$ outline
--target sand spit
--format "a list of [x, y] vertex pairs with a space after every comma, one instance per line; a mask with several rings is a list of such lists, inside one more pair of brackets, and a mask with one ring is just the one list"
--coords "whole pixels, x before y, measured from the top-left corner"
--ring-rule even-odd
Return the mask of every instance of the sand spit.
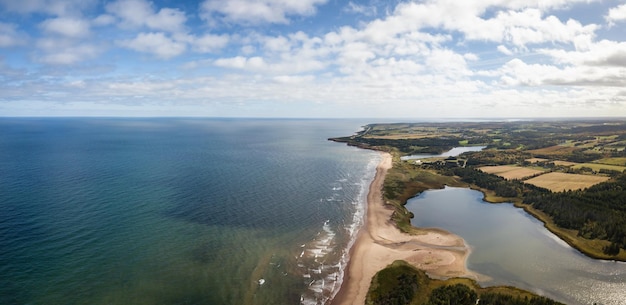
[[411, 235], [400, 232], [391, 220], [393, 209], [383, 204], [382, 188], [387, 170], [392, 167], [392, 158], [390, 154], [385, 153], [376, 170], [376, 175], [369, 189], [367, 200], [367, 209], [365, 222], [351, 251], [351, 256], [342, 287], [331, 304], [338, 305], [363, 305], [373, 276], [379, 271], [396, 260], [404, 260], [418, 268], [426, 271], [430, 276], [439, 278], [456, 277], [468, 277], [477, 278], [478, 275], [467, 270], [466, 261], [470, 251], [462, 238], [446, 231], [438, 229], [424, 229], [424, 235]]

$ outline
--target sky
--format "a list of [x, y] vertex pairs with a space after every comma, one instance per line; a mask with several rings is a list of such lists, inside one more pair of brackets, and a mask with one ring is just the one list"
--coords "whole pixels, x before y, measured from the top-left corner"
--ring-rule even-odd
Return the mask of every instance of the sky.
[[0, 116], [143, 116], [375, 118], [443, 118], [626, 117], [626, 2], [622, 0], [363, 0], [207, 0], [201, 1], [151, 0], [0, 0]]

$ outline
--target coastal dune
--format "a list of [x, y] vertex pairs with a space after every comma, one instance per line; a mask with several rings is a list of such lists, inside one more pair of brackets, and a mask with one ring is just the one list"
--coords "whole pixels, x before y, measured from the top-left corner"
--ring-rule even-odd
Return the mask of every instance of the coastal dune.
[[470, 272], [466, 266], [466, 260], [469, 254], [469, 249], [461, 237], [440, 229], [423, 229], [423, 234], [417, 235], [411, 235], [401, 232], [395, 225], [391, 219], [393, 208], [383, 203], [382, 188], [386, 173], [392, 166], [392, 158], [390, 154], [384, 153], [381, 161], [377, 167], [375, 177], [370, 186], [367, 198], [367, 210], [365, 222], [351, 251], [351, 256], [343, 284], [339, 292], [332, 302], [333, 305], [364, 305], [372, 277], [379, 271], [396, 260], [404, 260], [416, 267], [426, 271], [431, 277], [466, 277], [477, 278], [477, 274]]

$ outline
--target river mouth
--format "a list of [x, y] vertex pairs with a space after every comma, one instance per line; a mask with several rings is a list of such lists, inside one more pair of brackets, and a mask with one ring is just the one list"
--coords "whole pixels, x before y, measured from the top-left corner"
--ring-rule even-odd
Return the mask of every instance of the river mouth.
[[489, 276], [491, 280], [482, 282], [482, 286], [510, 285], [526, 289], [568, 304], [590, 304], [621, 305], [626, 298], [626, 264], [619, 262], [596, 260], [587, 257], [571, 247], [543, 227], [542, 223], [510, 203], [492, 204], [483, 201], [483, 194], [477, 191], [465, 188], [447, 187], [441, 190], [429, 190], [408, 201], [406, 208], [415, 214], [412, 224], [418, 227], [439, 227], [463, 237], [473, 250], [467, 262], [470, 270]]

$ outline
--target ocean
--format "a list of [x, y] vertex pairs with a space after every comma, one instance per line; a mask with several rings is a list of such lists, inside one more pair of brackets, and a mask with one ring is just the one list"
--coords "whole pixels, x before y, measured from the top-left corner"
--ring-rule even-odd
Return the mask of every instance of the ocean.
[[350, 135], [369, 122], [354, 120], [208, 119], [169, 118], [1, 118], [0, 123], [0, 297], [0, 304], [94, 304], [326, 304], [341, 284], [350, 246], [363, 219], [367, 189], [374, 175], [380, 154], [328, 141], [329, 137]]

